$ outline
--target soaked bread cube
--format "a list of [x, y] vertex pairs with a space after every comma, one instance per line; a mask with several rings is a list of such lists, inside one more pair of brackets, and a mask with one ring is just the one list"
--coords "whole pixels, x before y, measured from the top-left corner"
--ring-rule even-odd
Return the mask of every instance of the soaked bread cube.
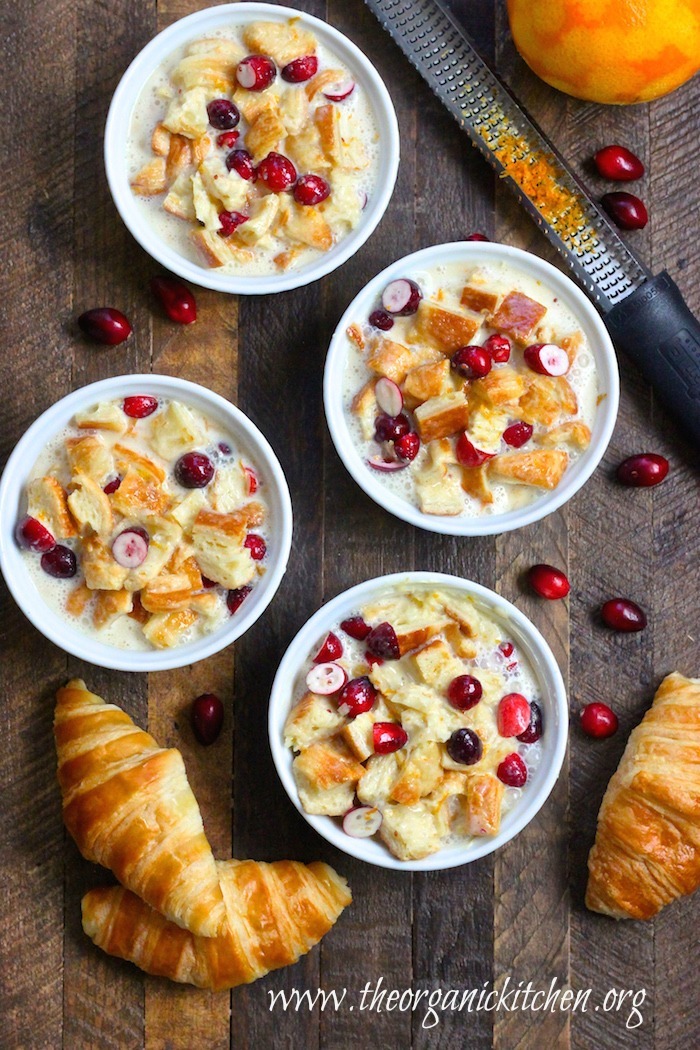
[[113, 529], [114, 521], [109, 498], [103, 491], [100, 485], [91, 478], [77, 473], [72, 480], [72, 491], [66, 500], [72, 516], [81, 531], [91, 530], [102, 536], [107, 536]]
[[504, 792], [504, 785], [497, 777], [489, 773], [481, 773], [467, 777], [466, 809], [464, 834], [478, 836], [495, 835], [500, 827], [502, 801]]
[[398, 594], [388, 599], [381, 600], [364, 606], [362, 612], [367, 623], [377, 624], [388, 620], [396, 634], [401, 655], [422, 645], [437, 634], [448, 620], [440, 604], [429, 595]]
[[488, 464], [487, 462], [475, 467], [461, 466], [461, 486], [465, 492], [485, 505], [491, 505], [494, 500], [493, 493], [488, 480]]
[[563, 415], [574, 415], [578, 408], [576, 395], [565, 377], [552, 377], [533, 374], [528, 380], [527, 390], [519, 400], [519, 415], [525, 422], [550, 427], [559, 421]]
[[458, 390], [429, 399], [418, 407], [415, 412], [415, 416], [419, 435], [422, 442], [426, 443], [448, 437], [466, 429], [469, 423], [470, 415], [470, 407], [463, 390]]
[[339, 107], [333, 104], [319, 106], [314, 113], [314, 120], [319, 133], [321, 146], [324, 153], [334, 166], [350, 170], [358, 170], [367, 166], [367, 158], [361, 138], [357, 135]]
[[471, 393], [474, 397], [495, 405], [515, 405], [526, 391], [526, 380], [522, 374], [509, 366], [504, 366], [491, 370], [486, 376], [471, 383]]
[[277, 152], [287, 133], [285, 125], [278, 110], [269, 107], [259, 113], [246, 134], [245, 139], [245, 145], [252, 156], [254, 164], [258, 164], [271, 152]]
[[262, 21], [251, 23], [243, 28], [243, 40], [252, 53], [268, 55], [274, 59], [278, 66], [284, 66], [295, 59], [307, 55], [316, 53], [316, 40], [312, 33], [290, 20], [284, 23]]
[[488, 318], [491, 316], [497, 305], [499, 300], [499, 295], [489, 291], [481, 287], [473, 285], [466, 285], [463, 290], [460, 301], [462, 305], [475, 313], [482, 313]]
[[132, 591], [140, 590], [146, 583], [159, 575], [172, 557], [182, 537], [182, 531], [176, 523], [165, 518], [157, 516], [151, 516], [144, 519], [145, 526], [149, 534], [149, 543], [147, 556], [140, 566], [129, 570], [124, 586], [127, 590]]
[[411, 369], [424, 362], [425, 358], [423, 358], [413, 350], [401, 344], [381, 336], [376, 338], [367, 358], [367, 366], [378, 375], [387, 377], [399, 385], [405, 380], [407, 374]]
[[296, 135], [303, 129], [309, 119], [309, 109], [307, 96], [304, 91], [293, 90], [285, 93], [279, 98], [279, 115], [283, 123], [286, 135]]
[[444, 773], [441, 763], [441, 753], [438, 744], [434, 742], [427, 742], [418, 745], [410, 752], [397, 780], [393, 784], [390, 797], [392, 801], [408, 806], [416, 805], [420, 799], [434, 790], [443, 777]]
[[194, 221], [197, 217], [194, 202], [192, 182], [192, 177], [187, 173], [182, 173], [171, 185], [163, 202], [163, 209], [174, 216], [183, 220]]
[[110, 550], [98, 535], [94, 534], [84, 538], [82, 543], [81, 558], [81, 567], [84, 574], [87, 587], [91, 590], [110, 590], [117, 591], [122, 589], [127, 578], [129, 570], [119, 565], [114, 559]]
[[552, 490], [559, 484], [568, 464], [568, 456], [566, 452], [558, 449], [507, 453], [495, 456], [488, 464], [490, 475], [497, 479]]
[[210, 99], [207, 90], [203, 87], [196, 87], [192, 89], [174, 97], [171, 101], [162, 122], [166, 129], [175, 134], [180, 134], [190, 139], [198, 139], [206, 133], [208, 126], [207, 104]]
[[415, 652], [412, 658], [421, 679], [439, 693], [444, 694], [453, 679], [466, 673], [464, 665], [442, 638], [435, 638]]
[[44, 524], [56, 539], [67, 539], [76, 535], [77, 531], [69, 510], [65, 490], [55, 477], [51, 476], [32, 479], [27, 488], [28, 507], [27, 512], [30, 517], [36, 518]]
[[125, 590], [106, 590], [96, 592], [93, 608], [93, 624], [97, 629], [101, 629], [112, 624], [120, 615], [128, 615], [133, 609], [133, 595]]
[[192, 541], [197, 562], [203, 575], [227, 588], [236, 589], [250, 582], [255, 574], [255, 564], [248, 549], [242, 546], [247, 530], [246, 517], [239, 512], [230, 514], [221, 514], [203, 509], [198, 515], [192, 528]]
[[78, 429], [91, 429], [104, 430], [119, 433], [124, 433], [128, 425], [128, 418], [117, 404], [110, 402], [102, 402], [90, 409], [75, 414], [74, 421]]
[[156, 157], [146, 163], [133, 177], [130, 182], [131, 189], [136, 195], [145, 197], [156, 196], [166, 191], [168, 183], [166, 172], [166, 160], [160, 157]]
[[144, 479], [157, 484], [162, 483], [166, 477], [166, 471], [152, 459], [139, 452], [135, 449], [117, 442], [114, 446], [114, 456], [119, 474], [125, 474], [131, 467]]
[[354, 757], [343, 741], [336, 738], [317, 742], [302, 750], [293, 762], [293, 771], [301, 802], [306, 812], [314, 814], [341, 815], [353, 804], [356, 785], [365, 772], [364, 768]]
[[403, 860], [415, 860], [428, 856], [440, 849], [442, 841], [436, 820], [425, 801], [414, 806], [388, 805], [383, 811], [383, 820], [379, 830], [380, 836], [394, 855]]
[[510, 417], [508, 410], [483, 403], [477, 403], [475, 407], [470, 411], [467, 430], [467, 436], [475, 447], [485, 452], [496, 452], [500, 447], [501, 439], [504, 431], [508, 425]]
[[591, 432], [589, 427], [581, 421], [577, 420], [560, 424], [539, 437], [540, 444], [549, 447], [555, 447], [561, 444], [567, 444], [580, 450], [586, 449], [591, 442]]
[[519, 291], [512, 291], [506, 295], [490, 322], [493, 327], [509, 336], [520, 345], [529, 343], [537, 326], [547, 312], [548, 308]]
[[339, 714], [336, 701], [329, 697], [307, 692], [290, 712], [284, 727], [284, 744], [298, 752], [318, 741], [332, 736], [342, 728], [345, 719]]
[[179, 458], [184, 453], [206, 442], [206, 424], [200, 415], [181, 403], [173, 401], [154, 417], [151, 424], [150, 441], [157, 454], [169, 461]]
[[142, 628], [145, 636], [156, 648], [169, 648], [183, 643], [185, 635], [197, 621], [197, 613], [190, 609], [184, 609], [175, 612], [152, 614]]
[[[460, 514], [464, 509], [464, 502], [460, 481], [460, 469], [455, 462], [450, 442], [445, 438], [432, 440], [428, 446], [428, 462], [414, 474], [414, 479], [419, 507], [423, 513], [450, 516]], [[447, 449], [452, 455], [447, 455]]]
[[419, 404], [446, 393], [451, 390], [450, 373], [450, 363], [446, 358], [438, 361], [426, 363], [413, 368], [407, 373], [403, 385], [403, 393], [414, 399]]
[[376, 379], [372, 379], [363, 386], [354, 397], [351, 406], [351, 410], [359, 419], [363, 438], [368, 441], [373, 438], [375, 430], [375, 421], [379, 411], [375, 395]]
[[190, 177], [190, 189], [194, 218], [208, 230], [218, 231], [220, 227], [219, 213], [222, 207], [221, 203], [214, 200], [205, 187], [202, 172], [198, 171]]
[[298, 171], [319, 173], [331, 167], [331, 162], [322, 149], [320, 133], [316, 124], [309, 122], [297, 132], [289, 135], [285, 144], [285, 153], [295, 165]]
[[445, 353], [450, 355], [459, 348], [471, 343], [482, 322], [482, 318], [471, 315], [457, 313], [437, 306], [433, 303], [422, 300], [416, 313], [412, 333], [412, 340], [418, 341], [425, 340], [437, 346]]
[[[226, 210], [241, 212], [245, 210], [250, 192], [250, 184], [234, 170], [228, 171], [222, 157], [218, 155], [213, 155], [205, 159], [200, 165], [197, 173], [207, 194], [212, 198], [221, 202]], [[195, 208], [198, 212], [197, 217], [210, 226], [205, 215], [199, 215], [196, 181], [193, 177], [193, 191], [195, 195]]]
[[135, 467], [129, 467], [117, 490], [109, 497], [113, 508], [120, 514], [126, 518], [139, 521], [146, 516], [164, 514], [170, 505], [171, 500], [158, 481], [143, 477]]
[[248, 480], [240, 462], [223, 463], [217, 468], [214, 479], [207, 488], [207, 496], [213, 508], [222, 513], [230, 513], [238, 509], [248, 496]]
[[212, 97], [223, 94], [229, 95], [234, 89], [236, 82], [235, 73], [238, 62], [245, 56], [243, 50], [229, 40], [229, 48], [215, 48], [202, 52], [191, 52], [180, 61], [171, 74], [171, 81], [185, 93], [197, 88], [202, 88]]
[[183, 136], [179, 135], [171, 135], [168, 154], [166, 160], [166, 180], [169, 185], [173, 182], [190, 167], [193, 161], [191, 141]]
[[366, 761], [374, 752], [373, 725], [378, 722], [389, 722], [394, 721], [394, 716], [380, 695], [370, 710], [362, 713], [349, 721], [340, 731], [340, 735], [357, 759], [362, 762]]
[[248, 220], [237, 228], [235, 236], [242, 242], [249, 245], [254, 245], [270, 232], [277, 218], [280, 206], [279, 194], [271, 194], [253, 202], [250, 207]]
[[305, 84], [305, 93], [310, 102], [320, 90], [321, 92], [325, 87], [342, 82], [345, 78], [346, 74], [341, 70], [332, 68], [319, 71], [312, 79]]
[[322, 213], [317, 208], [299, 205], [293, 201], [284, 201], [280, 209], [278, 233], [286, 237], [323, 251], [329, 250], [333, 243], [332, 232]]
[[112, 454], [101, 436], [88, 434], [80, 437], [67, 439], [65, 444], [69, 464], [72, 474], [81, 474], [91, 478], [97, 482], [103, 482], [106, 477], [114, 472], [114, 462]]
[[385, 754], [374, 754], [368, 760], [363, 770], [363, 774], [357, 786], [357, 795], [362, 803], [371, 806], [382, 806], [388, 799], [406, 758], [405, 752], [401, 750], [393, 753]]

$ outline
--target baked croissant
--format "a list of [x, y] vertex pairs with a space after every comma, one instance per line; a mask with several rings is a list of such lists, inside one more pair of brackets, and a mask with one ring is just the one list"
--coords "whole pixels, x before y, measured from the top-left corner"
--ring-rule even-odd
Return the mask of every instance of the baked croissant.
[[675, 672], [664, 679], [640, 725], [632, 732], [620, 763], [607, 788], [599, 813], [596, 840], [588, 858], [589, 876], [585, 903], [590, 909], [618, 918], [648, 919], [675, 898], [691, 893], [700, 885], [700, 679], [688, 679]]
[[226, 930], [216, 938], [198, 937], [162, 917], [132, 893], [120, 887], [101, 887], [87, 893], [82, 900], [83, 931], [105, 952], [133, 962], [148, 973], [214, 990], [226, 989], [255, 980], [270, 971], [295, 962], [327, 933], [351, 898], [345, 881], [322, 861], [306, 865], [288, 860], [269, 863], [233, 860], [217, 863], [227, 914]]
[[54, 727], [58, 758], [58, 778], [63, 798], [63, 816], [67, 827], [84, 857], [112, 869], [120, 882], [175, 923], [203, 936], [215, 936], [223, 928], [226, 913], [215, 860], [204, 832], [200, 811], [187, 779], [182, 756], [176, 749], [162, 749], [147, 732], [139, 729], [125, 712], [88, 691], [83, 680], [74, 680], [58, 691]]

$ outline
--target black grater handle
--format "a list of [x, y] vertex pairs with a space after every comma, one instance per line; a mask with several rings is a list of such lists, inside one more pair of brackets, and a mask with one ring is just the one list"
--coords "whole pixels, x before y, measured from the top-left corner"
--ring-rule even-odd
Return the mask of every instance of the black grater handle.
[[687, 306], [679, 289], [666, 271], [651, 279], [611, 309], [603, 318], [615, 345], [636, 364], [668, 411], [672, 414], [696, 447], [700, 448], [700, 324]]

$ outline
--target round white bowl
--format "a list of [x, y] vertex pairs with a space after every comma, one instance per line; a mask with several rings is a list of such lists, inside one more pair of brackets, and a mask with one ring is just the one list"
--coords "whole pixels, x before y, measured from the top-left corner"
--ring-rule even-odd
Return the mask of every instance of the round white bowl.
[[[333, 335], [326, 360], [324, 379], [324, 403], [327, 422], [334, 445], [345, 466], [356, 482], [375, 502], [394, 515], [427, 531], [451, 535], [472, 536], [498, 534], [525, 526], [543, 518], [567, 502], [592, 474], [605, 452], [615, 425], [619, 399], [619, 373], [614, 347], [607, 331], [592, 304], [568, 277], [546, 261], [520, 249], [496, 243], [455, 242], [424, 249], [398, 260], [372, 279], [348, 306]], [[428, 515], [407, 500], [395, 495], [366, 464], [351, 434], [344, 399], [344, 374], [349, 344], [346, 331], [351, 323], [364, 320], [376, 306], [384, 287], [396, 277], [415, 277], [435, 266], [454, 262], [470, 264], [506, 263], [545, 284], [575, 316], [588, 341], [597, 369], [599, 394], [604, 395], [598, 406], [589, 447], [567, 471], [557, 488], [539, 496], [523, 508], [499, 514], [484, 514], [477, 517]]]
[[[340, 594], [316, 612], [295, 637], [284, 655], [273, 684], [269, 707], [268, 728], [273, 761], [285, 789], [295, 807], [318, 833], [347, 854], [377, 866], [403, 871], [426, 871], [446, 869], [468, 863], [495, 851], [515, 836], [531, 821], [547, 799], [558, 777], [566, 751], [568, 732], [568, 708], [564, 682], [551, 650], [538, 630], [517, 608], [494, 592], [478, 584], [446, 574], [427, 572], [406, 572], [371, 579]], [[540, 741], [542, 759], [512, 809], [505, 814], [497, 835], [447, 847], [421, 860], [403, 861], [395, 857], [379, 839], [354, 838], [344, 833], [338, 818], [307, 814], [301, 806], [292, 770], [293, 752], [284, 745], [283, 731], [286, 720], [295, 700], [294, 685], [300, 669], [334, 623], [356, 612], [363, 603], [383, 595], [393, 587], [422, 584], [459, 590], [471, 596], [490, 614], [506, 625], [509, 634], [530, 663], [541, 695], [544, 731]]]
[[[113, 96], [105, 128], [104, 153], [107, 178], [113, 199], [123, 221], [140, 245], [155, 259], [169, 270], [197, 285], [229, 293], [246, 294], [265, 294], [284, 291], [311, 283], [336, 269], [360, 249], [379, 223], [392, 195], [399, 163], [399, 136], [397, 120], [390, 96], [381, 78], [367, 57], [346, 37], [324, 21], [294, 9], [265, 3], [243, 2], [208, 8], [177, 21], [151, 40], [126, 70]], [[320, 258], [299, 269], [271, 275], [227, 275], [187, 259], [166, 243], [145, 220], [129, 184], [128, 158], [125, 146], [129, 136], [132, 112], [145, 84], [157, 68], [172, 52], [189, 42], [212, 33], [227, 25], [243, 25], [260, 19], [281, 22], [298, 17], [300, 26], [307, 28], [344, 63], [366, 94], [373, 111], [380, 139], [379, 161], [375, 186], [358, 226]]]
[[[194, 383], [164, 375], [147, 374], [114, 377], [88, 385], [63, 398], [40, 416], [29, 428], [13, 450], [0, 480], [0, 569], [17, 604], [37, 629], [60, 648], [91, 663], [107, 668], [129, 671], [158, 671], [193, 664], [223, 649], [242, 635], [262, 614], [274, 596], [286, 569], [292, 539], [292, 507], [285, 476], [273, 450], [258, 428], [236, 407], [224, 398]], [[145, 393], [178, 399], [198, 410], [231, 435], [241, 453], [259, 471], [270, 513], [271, 529], [267, 549], [267, 570], [237, 613], [216, 629], [198, 640], [172, 649], [139, 651], [107, 645], [74, 627], [53, 612], [38, 591], [27, 569], [25, 557], [14, 538], [16, 524], [24, 512], [26, 481], [40, 453], [52, 438], [69, 424], [76, 411], [90, 407], [99, 401]]]

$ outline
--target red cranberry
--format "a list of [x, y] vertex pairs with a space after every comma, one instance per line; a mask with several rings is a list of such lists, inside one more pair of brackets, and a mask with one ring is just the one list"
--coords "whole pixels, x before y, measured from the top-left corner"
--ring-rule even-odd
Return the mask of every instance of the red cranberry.
[[198, 452], [189, 452], [180, 457], [175, 466], [174, 471], [177, 482], [184, 487], [189, 489], [202, 488], [209, 484], [214, 476], [215, 470], [213, 463], [205, 454]]
[[239, 84], [244, 88], [251, 91], [263, 91], [275, 80], [277, 70], [274, 62], [270, 57], [263, 55], [249, 55], [240, 62], [237, 68], [236, 76]]
[[229, 171], [234, 170], [238, 173], [240, 177], [248, 181], [255, 180], [256, 173], [251, 154], [246, 149], [236, 149], [227, 155], [225, 162], [226, 166]]
[[467, 241], [480, 242], [489, 242], [490, 240], [487, 236], [482, 233], [478, 232], [474, 232], [466, 236], [465, 239]]
[[316, 655], [313, 659], [313, 663], [318, 664], [322, 664], [336, 661], [343, 655], [343, 646], [341, 641], [333, 632], [329, 632]]
[[395, 322], [388, 312], [382, 309], [379, 309], [372, 312], [369, 317], [369, 323], [374, 327], [380, 330], [387, 331], [391, 329]]
[[117, 563], [121, 566], [130, 569], [140, 566], [145, 560], [148, 554], [150, 537], [146, 530], [138, 526], [133, 526], [122, 531], [114, 540], [112, 546], [112, 555]]
[[531, 715], [529, 701], [520, 693], [511, 693], [506, 695], [500, 700], [497, 711], [497, 722], [499, 734], [504, 737], [516, 737], [528, 728]]
[[416, 458], [420, 449], [420, 440], [418, 434], [413, 432], [401, 436], [395, 440], [394, 447], [395, 453], [402, 461], [411, 462]]
[[125, 398], [123, 404], [123, 411], [129, 417], [138, 419], [147, 417], [157, 410], [159, 402], [157, 398], [146, 395], [133, 395]]
[[329, 197], [331, 190], [329, 183], [321, 177], [313, 174], [309, 174], [300, 177], [294, 187], [293, 196], [297, 203], [307, 206], [317, 205]]
[[599, 174], [604, 178], [614, 181], [631, 181], [641, 178], [645, 170], [642, 161], [628, 149], [619, 145], [610, 145], [599, 150], [594, 156], [594, 162]]
[[623, 484], [633, 487], [650, 487], [661, 483], [668, 474], [669, 464], [667, 459], [661, 455], [650, 453], [645, 453], [628, 457], [617, 467], [617, 478]]
[[257, 167], [257, 176], [272, 192], [283, 192], [292, 186], [296, 180], [297, 174], [295, 167], [288, 158], [275, 152], [271, 152]]
[[253, 495], [258, 490], [259, 482], [256, 472], [250, 467], [244, 465], [243, 472], [247, 480], [248, 486], [248, 494]]
[[109, 481], [103, 488], [104, 494], [110, 495], [114, 493], [119, 487], [121, 483], [121, 477], [117, 476]]
[[18, 525], [15, 533], [16, 541], [21, 548], [41, 553], [48, 552], [56, 546], [56, 541], [52, 533], [37, 519], [27, 515]]
[[603, 738], [611, 736], [618, 730], [618, 718], [611, 708], [600, 702], [592, 702], [584, 707], [580, 715], [580, 721], [581, 727], [586, 734], [595, 738]]
[[383, 622], [372, 629], [366, 639], [367, 648], [370, 653], [383, 659], [397, 659], [401, 656], [398, 640], [393, 626], [387, 622]]
[[446, 743], [446, 749], [452, 760], [460, 764], [473, 765], [481, 759], [483, 751], [481, 740], [476, 732], [467, 728], [462, 728], [453, 732]]
[[348, 618], [341, 622], [340, 626], [342, 630], [352, 638], [359, 641], [364, 641], [371, 631], [371, 627], [366, 623], [360, 615]]
[[376, 700], [377, 691], [367, 676], [361, 676], [348, 681], [340, 692], [338, 700], [338, 709], [341, 714], [348, 715], [353, 718], [371, 709]]
[[375, 666], [379, 666], [383, 664], [384, 660], [380, 657], [373, 654], [368, 651], [365, 651], [365, 662], [369, 665], [370, 669]]
[[236, 211], [223, 211], [218, 214], [218, 217], [221, 227], [218, 232], [221, 237], [227, 237], [232, 235], [239, 226], [248, 221], [248, 216]]
[[528, 574], [529, 581], [532, 588], [540, 597], [551, 600], [562, 598], [569, 594], [570, 584], [565, 574], [560, 570], [548, 564], [538, 564], [531, 567]]
[[601, 617], [605, 625], [614, 630], [622, 632], [635, 632], [643, 630], [647, 625], [647, 616], [639, 606], [631, 600], [622, 598], [614, 598], [605, 602], [601, 608]]
[[70, 578], [76, 575], [77, 569], [77, 560], [74, 552], [66, 546], [58, 544], [51, 549], [42, 554], [41, 561], [41, 567], [47, 574], [57, 578]]
[[467, 345], [456, 350], [451, 359], [451, 368], [464, 378], [475, 379], [486, 376], [492, 368], [492, 357], [483, 347], [474, 345]]
[[300, 83], [305, 82], [312, 78], [316, 73], [318, 69], [318, 60], [316, 55], [312, 54], [295, 59], [283, 67], [281, 71], [281, 78], [290, 83]]
[[507, 786], [512, 787], [523, 787], [527, 780], [527, 767], [524, 761], [520, 755], [514, 752], [505, 757], [498, 766], [496, 772], [498, 779]]
[[252, 586], [247, 585], [240, 588], [232, 589], [227, 592], [226, 602], [228, 609], [231, 614], [235, 613], [252, 590]]
[[385, 414], [378, 415], [375, 425], [375, 436], [378, 441], [395, 441], [405, 435], [410, 434], [410, 423], [407, 417], [403, 413], [395, 417], [392, 417]]
[[537, 742], [542, 735], [543, 727], [541, 710], [538, 704], [534, 701], [530, 703], [530, 722], [527, 728], [521, 733], [517, 735], [517, 739], [523, 743], [530, 744]]
[[648, 212], [643, 202], [636, 196], [624, 191], [615, 191], [604, 195], [601, 200], [604, 209], [618, 227], [627, 230], [643, 229], [648, 223]]
[[508, 426], [503, 433], [503, 440], [510, 446], [516, 448], [520, 448], [530, 440], [533, 434], [533, 426], [523, 421], [519, 421]]
[[386, 722], [375, 722], [372, 728], [374, 752], [378, 754], [387, 754], [395, 752], [404, 747], [408, 740], [408, 735], [401, 725], [396, 723]]
[[459, 438], [456, 445], [456, 457], [460, 464], [469, 467], [475, 467], [479, 466], [489, 459], [493, 457], [494, 453], [489, 453], [476, 448], [468, 437], [466, 433], [462, 433]]
[[251, 557], [254, 561], [260, 561], [264, 559], [267, 549], [265, 541], [260, 535], [250, 533], [246, 538], [243, 546], [249, 550]]
[[216, 141], [218, 146], [225, 149], [231, 149], [234, 147], [240, 136], [240, 131], [226, 131], [218, 135]]
[[416, 282], [408, 278], [400, 278], [392, 281], [385, 287], [381, 299], [383, 309], [392, 315], [407, 316], [416, 313], [422, 298], [422, 291]]
[[512, 643], [507, 641], [500, 643], [499, 648], [504, 657], [508, 658], [512, 655], [514, 651], [514, 647]]
[[504, 363], [509, 360], [511, 352], [511, 344], [509, 339], [504, 335], [493, 334], [487, 338], [484, 344], [484, 348], [490, 355], [494, 363]]
[[176, 323], [186, 325], [196, 321], [197, 313], [196, 302], [193, 294], [182, 282], [174, 278], [166, 276], [157, 276], [151, 279], [151, 289], [160, 301], [166, 314], [170, 320]]
[[218, 586], [216, 582], [202, 575], [202, 585], [204, 589], [212, 589]]
[[131, 324], [124, 314], [113, 308], [106, 307], [89, 310], [78, 316], [78, 324], [82, 331], [91, 338], [106, 345], [117, 345], [123, 342], [131, 335], [132, 329]]
[[525, 349], [523, 354], [525, 363], [535, 372], [552, 377], [557, 377], [565, 375], [571, 365], [565, 350], [555, 344], [532, 344]]
[[227, 443], [222, 441], [218, 443], [217, 447], [224, 457], [228, 457], [232, 454], [232, 450], [230, 445]]
[[240, 121], [240, 114], [238, 108], [228, 99], [219, 98], [209, 102], [207, 106], [207, 113], [209, 122], [212, 127], [220, 131], [225, 131], [230, 130], [236, 127]]
[[466, 674], [458, 676], [451, 681], [447, 689], [447, 695], [450, 705], [456, 709], [462, 711], [468, 710], [476, 705], [483, 695], [483, 688], [481, 683], [476, 677]]
[[224, 710], [222, 702], [215, 694], [206, 693], [197, 697], [193, 702], [191, 710], [191, 723], [194, 734], [199, 743], [206, 746], [215, 742], [219, 735], [223, 724]]

